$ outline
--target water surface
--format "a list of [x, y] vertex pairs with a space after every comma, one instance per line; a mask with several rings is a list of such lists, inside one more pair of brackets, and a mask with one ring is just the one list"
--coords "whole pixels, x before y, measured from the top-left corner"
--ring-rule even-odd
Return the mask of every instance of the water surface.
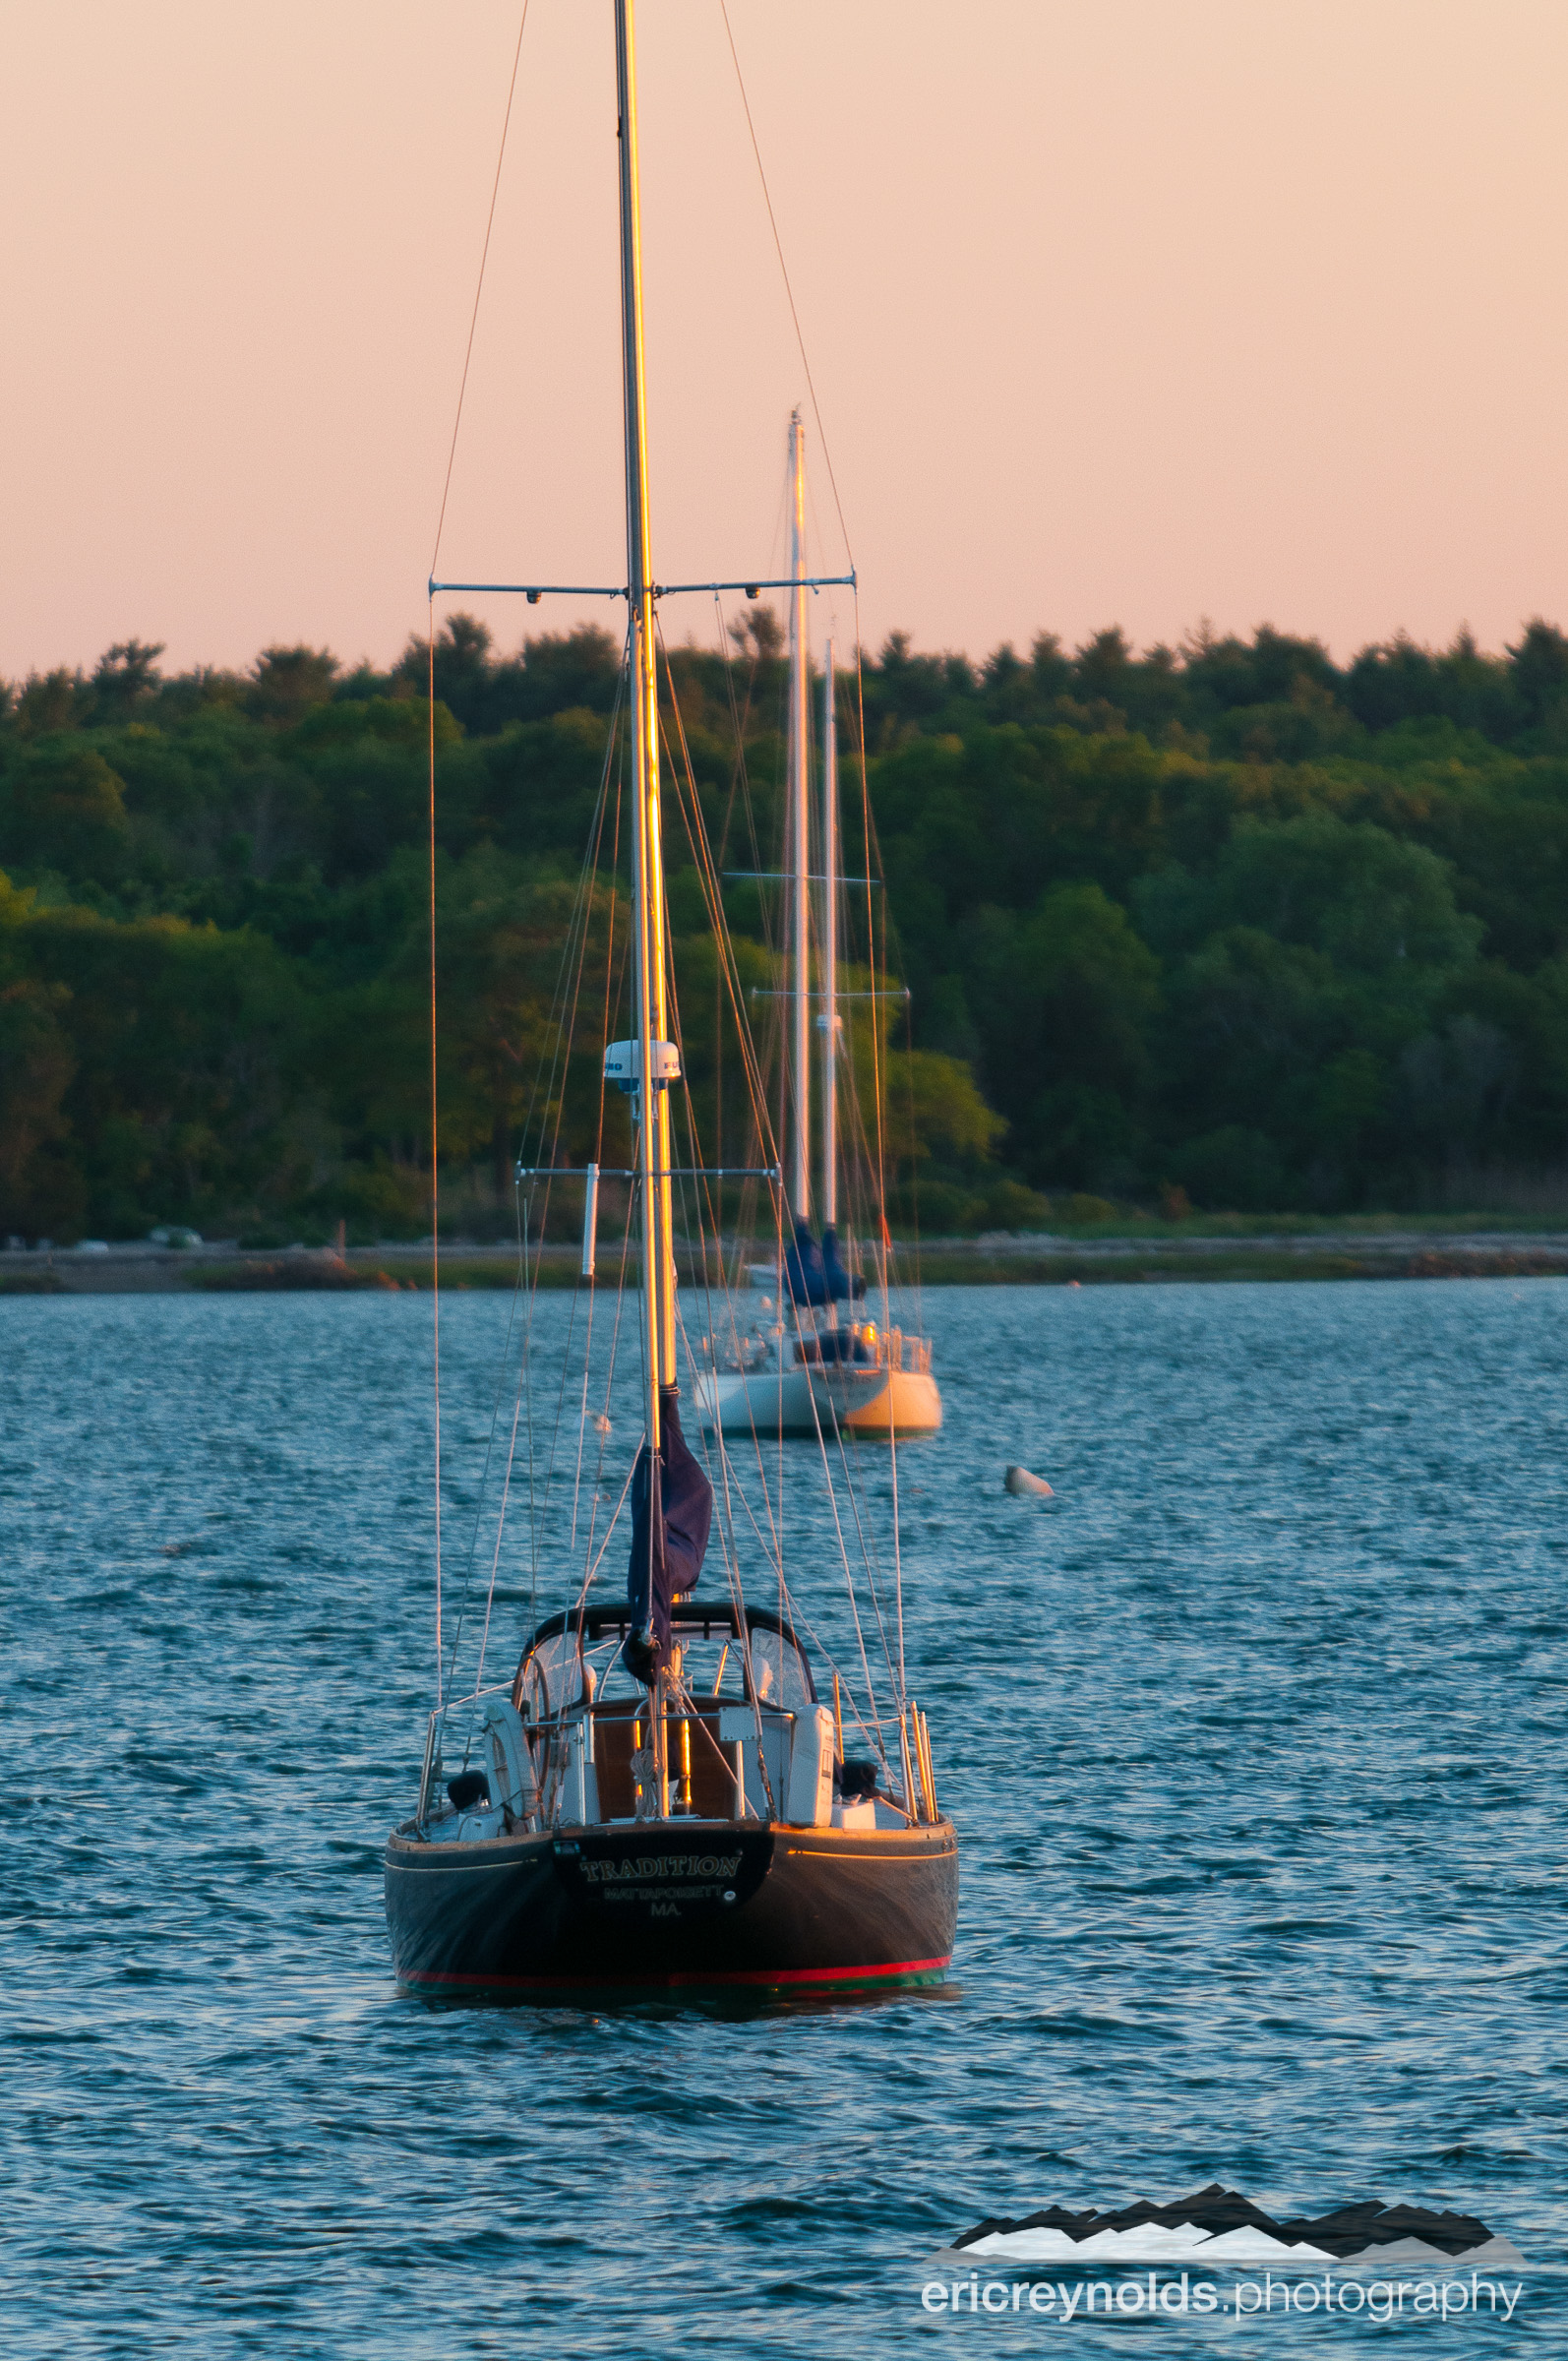
[[[956, 2338], [1014, 2353], [1061, 2331], [921, 2315], [919, 2260], [981, 2216], [1233, 2183], [1281, 2211], [1374, 2195], [1473, 2210], [1545, 2263], [1563, 2252], [1568, 1752], [1567, 1284], [1540, 1282], [937, 1291], [926, 1301], [949, 1421], [939, 1441], [899, 1451], [910, 1665], [964, 1850], [958, 1972], [946, 1992], [868, 2004], [733, 2013], [433, 2011], [392, 1991], [382, 1915], [380, 1842], [410, 1806], [431, 1681], [428, 1298], [38, 1299], [0, 1305], [0, 1577], [5, 1604], [4, 2280], [7, 2355], [393, 2356], [789, 2352], [856, 2361]], [[445, 1307], [449, 1574], [464, 1553], [510, 1307], [467, 1295]], [[1536, 2275], [1514, 2328], [1432, 2331], [1447, 2350], [1568, 2352], [1568, 2313]], [[1276, 2331], [1275, 2350], [1371, 2351], [1375, 2329]], [[1007, 1460], [1050, 1476], [1055, 1504], [1004, 1496]], [[526, 1588], [536, 1544], [512, 1526], [501, 1579]], [[505, 1604], [491, 1645], [513, 1660], [526, 1607]], [[535, 1350], [547, 1362], [569, 1315], [544, 1302]], [[886, 1455], [867, 1477], [868, 1514], [886, 1520]], [[632, 1428], [620, 1418], [604, 1463], [618, 1484]], [[537, 1540], [549, 1587], [562, 1508]]]

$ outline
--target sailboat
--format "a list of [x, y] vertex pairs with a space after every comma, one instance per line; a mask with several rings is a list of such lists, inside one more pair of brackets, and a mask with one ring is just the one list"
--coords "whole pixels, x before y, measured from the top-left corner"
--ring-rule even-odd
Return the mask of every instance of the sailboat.
[[[823, 660], [819, 830], [821, 871], [812, 875], [810, 659], [807, 619], [805, 431], [799, 408], [790, 419], [790, 575], [787, 765], [791, 963], [789, 1046], [792, 1150], [789, 1183], [790, 1226], [775, 1264], [754, 1266], [767, 1304], [780, 1312], [769, 1328], [708, 1341], [710, 1367], [695, 1380], [694, 1400], [703, 1426], [720, 1432], [809, 1436], [839, 1430], [874, 1440], [935, 1433], [943, 1416], [929, 1339], [895, 1326], [887, 1315], [887, 1236], [878, 1204], [884, 1316], [880, 1323], [856, 1311], [866, 1293], [865, 1277], [845, 1263], [838, 1241], [840, 992], [838, 979], [839, 853], [835, 658], [829, 637]], [[812, 1009], [820, 1041], [820, 1237], [814, 1233], [812, 1191]], [[813, 995], [813, 936], [818, 952], [819, 990]], [[820, 888], [814, 926], [812, 884]]]
[[[852, 1608], [841, 1627], [860, 1664], [861, 1688], [811, 1658], [792, 1604], [795, 1587], [821, 1567], [785, 1559], [781, 1518], [754, 1515], [769, 1604], [746, 1596], [734, 1504], [741, 1480], [718, 1443], [706, 1467], [683, 1434], [677, 1365], [678, 1308], [673, 1181], [710, 1174], [676, 1164], [670, 1102], [682, 1084], [682, 1059], [665, 945], [654, 572], [650, 544], [643, 361], [633, 0], [615, 0], [627, 512], [634, 1037], [604, 1044], [604, 1075], [632, 1104], [642, 1434], [606, 1535], [536, 1521], [546, 1538], [539, 1582], [558, 1581], [569, 1602], [526, 1632], [513, 1674], [484, 1679], [500, 1594], [492, 1572], [473, 1685], [458, 1692], [457, 1644], [442, 1638], [438, 1553], [438, 1697], [427, 1726], [416, 1808], [385, 1846], [386, 1903], [394, 1971], [401, 1986], [433, 1998], [548, 2002], [638, 1992], [740, 1986], [790, 1995], [874, 1990], [940, 1980], [951, 1959], [957, 1907], [957, 1837], [937, 1801], [929, 1727], [905, 1681], [901, 1592], [868, 1560], [870, 1609]], [[630, 1547], [624, 1596], [594, 1590], [619, 1519], [629, 1508]]]

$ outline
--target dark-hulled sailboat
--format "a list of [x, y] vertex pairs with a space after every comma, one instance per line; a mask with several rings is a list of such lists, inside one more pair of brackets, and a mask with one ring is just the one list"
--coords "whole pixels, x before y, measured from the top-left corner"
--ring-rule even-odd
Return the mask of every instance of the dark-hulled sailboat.
[[[664, 937], [656, 626], [646, 478], [633, 0], [613, 0], [618, 78], [630, 629], [627, 667], [632, 774], [633, 1039], [605, 1045], [604, 1075], [630, 1097], [634, 1145], [627, 1176], [639, 1230], [643, 1436], [616, 1508], [630, 1504], [630, 1569], [624, 1599], [591, 1595], [608, 1536], [562, 1545], [558, 1574], [573, 1603], [539, 1622], [524, 1642], [514, 1678], [485, 1687], [483, 1650], [473, 1690], [458, 1698], [445, 1659], [415, 1811], [385, 1847], [387, 1911], [397, 1979], [432, 1997], [545, 2001], [619, 1992], [745, 1986], [794, 1994], [938, 1981], [951, 1959], [957, 1903], [957, 1839], [937, 1804], [927, 1723], [904, 1686], [902, 1603], [869, 1565], [872, 1609], [849, 1611], [862, 1675], [859, 1700], [835, 1668], [821, 1694], [788, 1604], [803, 1564], [785, 1566], [779, 1523], [753, 1514], [777, 1607], [750, 1604], [741, 1576], [736, 1476], [717, 1437], [706, 1468], [687, 1443], [679, 1409], [673, 1180], [728, 1177], [675, 1161], [670, 1103], [683, 1079]], [[584, 1268], [590, 1271], [599, 1165], [586, 1168]], [[886, 1671], [878, 1699], [865, 1623], [879, 1633]], [[715, 1532], [715, 1477], [725, 1492]], [[777, 1191], [778, 1167], [756, 1168]]]

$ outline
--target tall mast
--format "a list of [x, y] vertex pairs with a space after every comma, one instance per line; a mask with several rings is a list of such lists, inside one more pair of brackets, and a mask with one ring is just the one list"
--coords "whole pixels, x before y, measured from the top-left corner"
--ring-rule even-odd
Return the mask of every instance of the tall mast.
[[822, 807], [822, 863], [823, 890], [820, 946], [822, 1012], [819, 1018], [823, 1039], [821, 1104], [822, 1134], [821, 1218], [825, 1230], [836, 1225], [836, 1057], [838, 1030], [836, 982], [838, 823], [834, 646], [830, 636], [825, 645], [823, 672]]
[[809, 896], [810, 861], [809, 780], [810, 729], [805, 571], [805, 469], [803, 421], [797, 406], [790, 424], [790, 454], [793, 488], [790, 541], [790, 574], [794, 586], [790, 605], [788, 768], [790, 827], [792, 850], [793, 1026], [793, 1144], [791, 1181], [792, 1210], [798, 1222], [811, 1219], [810, 1147], [810, 964]]
[[633, 873], [635, 999], [639, 1064], [637, 1156], [641, 1186], [643, 1297], [648, 1393], [646, 1416], [650, 1448], [656, 1451], [661, 1440], [659, 1387], [675, 1383], [675, 1279], [673, 1253], [669, 1089], [655, 1086], [655, 1046], [666, 1039], [666, 991], [654, 595], [649, 524], [633, 0], [615, 0], [619, 122], [626, 485], [631, 671], [632, 746], [634, 777]]

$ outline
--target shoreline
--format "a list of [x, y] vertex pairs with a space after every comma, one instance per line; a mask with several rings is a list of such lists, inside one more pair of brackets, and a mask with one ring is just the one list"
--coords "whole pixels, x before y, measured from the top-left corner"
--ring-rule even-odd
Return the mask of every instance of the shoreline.
[[[952, 1286], [1057, 1286], [1347, 1280], [1568, 1277], [1568, 1233], [1497, 1230], [1381, 1231], [1290, 1235], [1075, 1239], [1059, 1236], [936, 1240], [902, 1254], [908, 1275], [894, 1292]], [[87, 1251], [77, 1247], [0, 1251], [0, 1296], [401, 1291], [428, 1292], [432, 1280], [429, 1244], [246, 1249], [220, 1242], [197, 1248], [162, 1247], [139, 1241]], [[517, 1251], [510, 1241], [497, 1245], [446, 1243], [441, 1252], [441, 1284], [454, 1291], [511, 1289], [516, 1281]], [[529, 1258], [541, 1287], [564, 1291], [581, 1285], [575, 1244], [536, 1247]], [[682, 1255], [681, 1284], [700, 1285], [700, 1265]], [[604, 1269], [595, 1284], [614, 1285], [622, 1272]], [[735, 1269], [738, 1249], [726, 1247], [725, 1267]]]

